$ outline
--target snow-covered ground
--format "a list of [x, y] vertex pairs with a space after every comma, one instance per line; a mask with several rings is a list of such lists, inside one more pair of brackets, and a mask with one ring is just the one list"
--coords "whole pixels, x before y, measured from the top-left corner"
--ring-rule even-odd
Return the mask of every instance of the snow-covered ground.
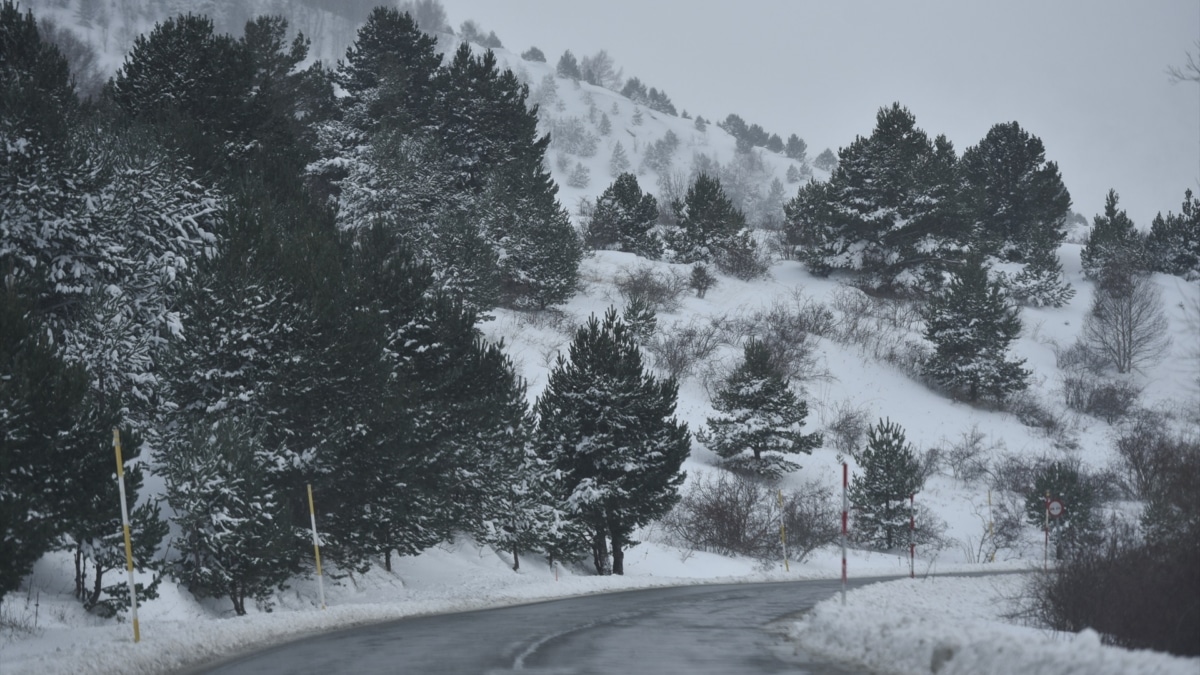
[[[639, 535], [644, 543], [627, 552], [625, 577], [597, 578], [580, 569], [560, 569], [558, 579], [536, 556], [524, 559], [519, 574], [509, 568], [506, 557], [463, 540], [397, 562], [393, 574], [378, 570], [326, 584], [328, 609], [320, 610], [316, 582], [302, 577], [274, 596], [272, 611], [252, 606], [247, 617], [234, 617], [227, 601], [197, 600], [168, 580], [140, 612], [142, 641], [134, 645], [129, 624], [87, 615], [73, 598], [72, 562], [63, 552], [44, 557], [21, 590], [6, 597], [0, 607], [0, 673], [163, 673], [222, 655], [336, 627], [426, 613], [455, 611], [612, 590], [675, 584], [838, 577], [841, 557], [835, 550], [820, 550], [787, 572], [760, 563], [674, 548], [652, 527]], [[953, 655], [939, 672], [1086, 673], [1200, 673], [1200, 661], [1101, 647], [1095, 635], [1065, 636], [1003, 622], [1004, 606], [990, 599], [1014, 595], [1019, 575], [994, 579], [929, 579], [886, 583], [851, 592], [845, 609], [836, 600], [819, 606], [795, 631], [803, 648], [892, 673], [933, 672], [934, 655]], [[996, 453], [1076, 459], [1087, 469], [1107, 469], [1114, 461], [1111, 438], [1117, 427], [1066, 409], [1054, 350], [1074, 343], [1090, 304], [1092, 287], [1079, 272], [1079, 243], [1068, 243], [1060, 251], [1066, 275], [1078, 293], [1064, 309], [1022, 309], [1023, 333], [1012, 349], [1033, 370], [1030, 397], [1063, 420], [1058, 439], [1022, 424], [1013, 414], [954, 402], [855, 347], [823, 338], [813, 339], [818, 375], [799, 384], [810, 411], [805, 432], [820, 430], [845, 408], [861, 409], [871, 423], [884, 416], [903, 426], [908, 441], [922, 451], [944, 445], [975, 429]], [[642, 124], [635, 124], [633, 102], [607, 90], [558, 78], [551, 93], [544, 82], [554, 65], [528, 62], [502, 49], [497, 55], [544, 97], [544, 122], [576, 119], [597, 135], [597, 145], [588, 156], [549, 151], [562, 205], [575, 213], [582, 200], [592, 200], [611, 183], [610, 158], [619, 139], [636, 173], [648, 148], [671, 130], [680, 141], [671, 170], [686, 173], [699, 153], [727, 165], [734, 158], [734, 139], [714, 125], [700, 132], [691, 121], [644, 110]], [[615, 281], [644, 266], [660, 274], [688, 274], [689, 268], [613, 252], [597, 252], [582, 263], [582, 292], [556, 312], [537, 315], [499, 310], [481, 328], [490, 339], [501, 339], [528, 382], [531, 401], [541, 392], [556, 356], [567, 347], [573, 328], [610, 305], [623, 306]], [[994, 564], [977, 565], [988, 522], [988, 485], [983, 481], [960, 481], [945, 471], [931, 477], [916, 501], [945, 525], [945, 547], [917, 551], [916, 574], [957, 571], [1025, 569], [1041, 563], [1041, 533], [1030, 526], [1023, 541], [1000, 551]], [[1142, 390], [1139, 405], [1170, 411], [1176, 424], [1196, 426], [1200, 378], [1200, 285], [1158, 274], [1173, 345], [1166, 359], [1129, 377]], [[737, 317], [801, 298], [828, 305], [846, 289], [838, 280], [813, 278], [797, 262], [777, 261], [766, 279], [745, 282], [726, 277], [702, 299], [684, 292], [677, 308], [658, 312], [659, 329], [665, 332], [688, 322]], [[681, 380], [677, 415], [695, 431], [713, 412], [703, 380], [704, 369], [732, 365], [741, 355], [740, 345], [726, 344], [717, 351], [712, 362]], [[799, 489], [810, 482], [840, 491], [842, 456], [829, 444], [797, 459], [803, 468], [782, 480], [783, 489]], [[852, 576], [907, 574], [908, 560], [885, 554], [851, 551]], [[715, 470], [715, 455], [697, 442], [684, 468], [692, 476]], [[763, 173], [782, 179], [791, 160], [763, 152]], [[591, 178], [581, 187], [568, 187], [568, 174], [581, 165]], [[638, 175], [643, 190], [657, 193], [659, 176], [650, 170]], [[612, 134], [602, 136], [592, 119], [608, 115]]]
[[1021, 575], [977, 577], [938, 577], [901, 580], [875, 584], [848, 592], [845, 605], [836, 597], [822, 602], [792, 628], [792, 636], [803, 650], [839, 661], [861, 665], [880, 675], [1122, 675], [1194, 675], [1200, 671], [1200, 659], [1175, 657], [1157, 652], [1127, 650], [1101, 644], [1100, 635], [1088, 629], [1078, 634], [1060, 634], [1012, 624], [998, 619], [1014, 610], [1013, 599], [1021, 594], [1024, 581]]

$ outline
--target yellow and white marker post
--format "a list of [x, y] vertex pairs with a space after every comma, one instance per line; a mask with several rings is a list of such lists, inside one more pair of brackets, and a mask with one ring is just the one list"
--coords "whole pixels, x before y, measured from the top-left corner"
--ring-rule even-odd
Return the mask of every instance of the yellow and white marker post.
[[783, 557], [785, 572], [790, 572], [786, 543], [786, 529], [784, 509], [784, 502], [781, 489], [778, 489], [778, 502], [780, 513], [780, 528], [781, 546]]
[[323, 579], [319, 547], [319, 540], [315, 520], [315, 510], [312, 491], [311, 484], [307, 484], [307, 491], [310, 510], [310, 518], [315, 557], [315, 561], [321, 607], [322, 610], [326, 609], [325, 597], [323, 587]]
[[124, 542], [130, 599], [130, 607], [134, 638], [135, 643], [140, 642], [140, 629], [137, 611], [138, 606], [137, 601], [131, 540], [130, 523], [126, 498], [121, 442], [119, 429], [113, 428], [113, 441], [116, 459], [119, 491], [121, 506]]

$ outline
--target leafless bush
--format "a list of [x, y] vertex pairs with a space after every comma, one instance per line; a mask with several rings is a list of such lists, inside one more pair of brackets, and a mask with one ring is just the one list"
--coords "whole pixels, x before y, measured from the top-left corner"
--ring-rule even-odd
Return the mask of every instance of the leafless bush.
[[1017, 418], [1020, 423], [1028, 427], [1038, 429], [1060, 447], [1069, 448], [1075, 447], [1075, 441], [1069, 437], [1069, 423], [1063, 413], [1054, 410], [1046, 405], [1031, 392], [1027, 390], [1010, 396], [1004, 403], [1006, 409]]
[[798, 491], [782, 493], [763, 483], [729, 473], [698, 474], [683, 495], [679, 503], [663, 522], [668, 538], [677, 545], [724, 555], [744, 555], [763, 560], [777, 559], [782, 555], [780, 530], [782, 501], [782, 521], [785, 526], [788, 553], [794, 560], [803, 561], [811, 551], [836, 540], [839, 530], [838, 512], [833, 502], [831, 490], [810, 484]]
[[847, 286], [835, 291], [831, 303], [834, 310], [840, 315], [828, 336], [844, 344], [858, 346], [862, 354], [893, 365], [913, 378], [919, 377], [923, 366], [930, 354], [929, 346], [919, 336], [922, 323], [919, 305], [908, 300], [870, 296], [859, 289]]
[[1168, 350], [1171, 342], [1168, 333], [1169, 325], [1164, 313], [1161, 294], [1148, 275], [1131, 274], [1113, 279], [1107, 279], [1098, 286], [1091, 310], [1085, 319], [1082, 329], [1082, 340], [1093, 352], [1102, 356], [1120, 373], [1126, 373], [1157, 362]]
[[955, 441], [943, 443], [945, 463], [950, 469], [953, 478], [966, 482], [976, 481], [987, 475], [993, 457], [999, 454], [1006, 448], [1002, 439], [993, 439], [989, 442], [988, 436], [974, 424], [969, 430], [961, 433]]
[[827, 373], [818, 369], [815, 348], [810, 335], [822, 336], [831, 333], [835, 318], [826, 306], [809, 298], [798, 290], [793, 293], [791, 301], [779, 301], [766, 308], [739, 316], [725, 323], [725, 341], [731, 344], [738, 345], [749, 339], [754, 339], [764, 344], [771, 353], [773, 363], [790, 380], [802, 382], [825, 377]]
[[969, 537], [960, 544], [968, 562], [973, 563], [993, 562], [1001, 551], [1018, 549], [1024, 539], [1026, 525], [1023, 518], [1020, 498], [1014, 493], [999, 492], [991, 496], [990, 503], [986, 505], [974, 504], [973, 513], [980, 521], [981, 531], [978, 539]]
[[547, 308], [539, 310], [518, 311], [514, 313], [516, 322], [520, 326], [529, 326], [542, 329], [550, 329], [564, 336], [573, 334], [576, 328], [574, 318], [569, 314], [556, 308]]
[[1068, 371], [1062, 378], [1065, 403], [1071, 409], [1103, 419], [1110, 424], [1126, 416], [1136, 404], [1141, 391], [1139, 387], [1127, 381], [1104, 378], [1085, 371]]
[[710, 318], [707, 322], [694, 318], [685, 324], [677, 323], [670, 328], [663, 331], [645, 347], [654, 356], [655, 366], [677, 380], [690, 373], [697, 363], [707, 359], [722, 345], [722, 330], [723, 318]]
[[679, 308], [681, 297], [688, 288], [688, 280], [680, 273], [674, 270], [662, 270], [649, 266], [642, 266], [631, 270], [626, 270], [616, 278], [615, 284], [621, 295], [628, 301], [639, 298], [656, 311], [673, 312]]
[[833, 409], [831, 419], [824, 427], [824, 437], [839, 453], [851, 456], [858, 462], [858, 451], [862, 445], [872, 421], [870, 411], [863, 407], [856, 406], [848, 399], [836, 404]]
[[1166, 651], [1181, 656], [1200, 656], [1200, 585], [1200, 547], [1194, 540], [1155, 545], [1142, 541], [1130, 524], [1113, 519], [1101, 532], [1099, 546], [1071, 547], [1067, 556], [1052, 571], [1031, 577], [1024, 598], [1026, 613], [1047, 628], [1073, 632], [1090, 628], [1100, 633], [1104, 642], [1128, 648]]
[[1169, 421], [1162, 412], [1140, 409], [1129, 416], [1129, 421], [1116, 432], [1113, 439], [1123, 483], [1133, 498], [1147, 500], [1153, 495], [1163, 477], [1183, 464], [1190, 447], [1194, 453], [1198, 440], [1173, 431]]
[[1053, 348], [1055, 353], [1056, 363], [1058, 369], [1074, 371], [1085, 370], [1089, 372], [1098, 373], [1104, 370], [1106, 363], [1104, 358], [1096, 354], [1083, 342], [1077, 341], [1065, 349], [1055, 344]]

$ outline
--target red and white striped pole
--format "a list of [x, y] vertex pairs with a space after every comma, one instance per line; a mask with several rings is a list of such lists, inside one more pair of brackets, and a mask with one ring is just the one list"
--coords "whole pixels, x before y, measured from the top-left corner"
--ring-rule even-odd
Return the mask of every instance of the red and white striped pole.
[[1050, 507], [1050, 494], [1047, 490], [1044, 500], [1045, 513], [1044, 522], [1044, 571], [1048, 571], [1048, 549], [1049, 529]]
[[841, 561], [841, 578], [842, 582], [841, 599], [843, 606], [846, 602], [847, 568], [846, 546], [848, 523], [848, 499], [847, 495], [848, 477], [848, 463], [843, 462], [843, 485], [841, 545], [842, 560]]
[[910, 493], [910, 578], [915, 578], [915, 493]]

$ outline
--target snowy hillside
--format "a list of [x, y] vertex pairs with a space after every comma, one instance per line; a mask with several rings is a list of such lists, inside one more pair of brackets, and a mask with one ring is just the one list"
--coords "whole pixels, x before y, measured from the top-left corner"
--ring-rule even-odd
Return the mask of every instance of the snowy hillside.
[[[647, 260], [626, 252], [594, 251], [583, 260], [578, 293], [566, 304], [541, 313], [494, 309], [480, 328], [489, 340], [501, 341], [527, 383], [531, 403], [542, 392], [558, 355], [564, 355], [575, 329], [593, 315], [626, 307], [629, 280], [640, 275], [669, 289], [657, 308], [657, 337], [645, 344], [646, 361], [660, 373], [680, 375], [677, 416], [696, 432], [714, 415], [713, 386], [739, 362], [745, 342], [773, 316], [825, 316], [825, 329], [804, 333], [802, 368], [791, 383], [809, 408], [805, 432], [822, 431], [825, 442], [779, 482], [784, 491], [826, 490], [840, 499], [843, 461], [858, 473], [843, 424], [888, 419], [900, 425], [930, 472], [916, 503], [925, 543], [916, 549], [916, 575], [959, 570], [1025, 570], [1043, 565], [1042, 531], [1027, 524], [1002, 544], [989, 534], [989, 523], [1023, 509], [1016, 495], [993, 492], [987, 475], [1005, 461], [1069, 460], [1094, 473], [1109, 471], [1118, 463], [1112, 440], [1126, 421], [1102, 419], [1069, 406], [1064, 357], [1079, 337], [1095, 288], [1082, 274], [1078, 239], [1059, 248], [1066, 279], [1077, 293], [1063, 308], [1021, 308], [1022, 332], [1012, 351], [1032, 370], [1029, 390], [1004, 411], [955, 401], [923, 384], [914, 371], [917, 355], [929, 348], [915, 304], [870, 297], [837, 277], [819, 278], [776, 252], [783, 205], [799, 188], [788, 176], [826, 180], [828, 173], [764, 149], [739, 154], [735, 138], [717, 126], [654, 111], [607, 89], [555, 75], [555, 67], [499, 48], [495, 55], [529, 87], [542, 130], [552, 135], [546, 163], [559, 187], [558, 199], [581, 228], [597, 196], [626, 170], [663, 203], [681, 196], [695, 170], [715, 173], [774, 258], [767, 276], [749, 282], [722, 275], [703, 298], [688, 289], [690, 266]], [[3, 673], [163, 673], [227, 653], [316, 631], [422, 613], [463, 610], [576, 594], [671, 584], [836, 577], [841, 553], [827, 546], [799, 561], [764, 561], [691, 550], [654, 524], [638, 533], [639, 544], [626, 551], [626, 577], [591, 577], [583, 566], [551, 570], [543, 558], [528, 556], [518, 573], [511, 570], [505, 555], [464, 538], [400, 561], [394, 571], [345, 576], [326, 585], [328, 610], [319, 612], [318, 587], [311, 577], [298, 578], [246, 617], [231, 618], [229, 600], [198, 600], [168, 578], [141, 611], [142, 645], [132, 645], [127, 624], [86, 614], [72, 596], [73, 564], [67, 552], [42, 558], [23, 589], [6, 597], [0, 607], [0, 657]], [[1165, 357], [1120, 380], [1137, 392], [1137, 405], [1160, 412], [1165, 424], [1194, 433], [1200, 430], [1200, 284], [1157, 274], [1152, 283], [1161, 292], [1171, 343]], [[849, 623], [861, 627], [860, 643], [891, 627], [862, 610], [901, 607], [914, 595], [943, 605], [980, 592], [980, 582], [964, 588], [903, 583], [860, 591], [849, 611], [823, 605], [798, 631], [800, 641], [833, 657], [857, 659], [877, 668], [889, 655], [862, 656], [829, 637]], [[30, 6], [103, 48], [102, 69], [112, 71], [135, 36], [167, 12], [193, 8], [191, 3], [134, 2], [139, 11], [79, 22], [81, 3], [44, 0]], [[294, 8], [295, 28], [317, 36], [314, 57], [331, 62], [351, 39], [355, 23], [312, 4]], [[1000, 612], [978, 609], [971, 626], [952, 636], [956, 646], [1012, 633], [1033, 641], [1034, 627], [1000, 627]], [[852, 576], [908, 574], [909, 557], [862, 549], [850, 552]], [[684, 467], [690, 484], [722, 471], [715, 453], [696, 439]], [[1122, 668], [1161, 667], [1161, 672], [1187, 672], [1197, 662], [1147, 654], [1113, 657]], [[668, 363], [669, 339], [701, 334], [708, 346], [683, 368]], [[1051, 673], [1094, 645], [1088, 634], [1073, 641], [1080, 649], [1049, 647], [1036, 653]], [[1107, 511], [1135, 513], [1138, 505], [1110, 499]], [[458, 39], [442, 35], [438, 49], [452, 54]], [[274, 4], [263, 0], [244, 11], [267, 11]], [[1002, 590], [1016, 594], [1017, 581], [1007, 580]], [[929, 630], [951, 631], [949, 619]]]

